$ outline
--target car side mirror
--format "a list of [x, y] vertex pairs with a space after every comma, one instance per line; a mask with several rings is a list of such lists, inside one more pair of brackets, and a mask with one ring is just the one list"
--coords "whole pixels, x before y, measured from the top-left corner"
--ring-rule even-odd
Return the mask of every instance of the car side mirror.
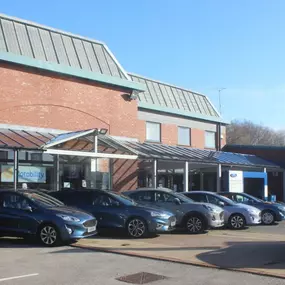
[[174, 201], [176, 205], [180, 205], [181, 203], [180, 199], [176, 198], [175, 197]]
[[221, 201], [219, 201], [218, 204], [220, 207], [224, 207], [225, 205], [225, 203]]

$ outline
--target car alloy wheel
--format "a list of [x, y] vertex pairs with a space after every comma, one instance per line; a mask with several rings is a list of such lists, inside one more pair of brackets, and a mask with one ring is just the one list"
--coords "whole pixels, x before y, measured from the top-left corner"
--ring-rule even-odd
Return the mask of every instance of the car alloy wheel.
[[266, 225], [270, 225], [273, 224], [275, 219], [274, 220], [274, 216], [271, 212], [267, 211], [263, 213], [262, 216], [262, 223]]
[[186, 223], [187, 230], [191, 233], [195, 234], [196, 233], [200, 233], [204, 231], [204, 227], [202, 219], [198, 217], [194, 216], [191, 216], [187, 221], [187, 225]]
[[128, 233], [131, 237], [135, 238], [139, 238], [145, 235], [146, 233], [146, 226], [144, 221], [138, 218], [134, 218], [128, 222], [128, 226], [127, 227]]
[[58, 236], [57, 231], [54, 227], [50, 225], [47, 225], [42, 227], [39, 234], [40, 240], [44, 245], [48, 246], [52, 246], [56, 244], [58, 239]]
[[245, 226], [245, 222], [243, 217], [240, 215], [233, 215], [230, 219], [230, 226], [234, 229], [241, 229]]

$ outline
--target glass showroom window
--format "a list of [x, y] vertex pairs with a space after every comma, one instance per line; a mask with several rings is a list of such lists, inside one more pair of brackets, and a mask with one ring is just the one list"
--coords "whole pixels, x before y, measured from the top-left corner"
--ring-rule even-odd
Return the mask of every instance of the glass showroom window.
[[214, 132], [209, 131], [205, 131], [205, 147], [208, 148], [215, 149], [216, 147], [216, 133]]
[[146, 122], [146, 140], [149, 141], [156, 142], [160, 142], [161, 140], [161, 127], [160, 123], [148, 122]]
[[189, 146], [191, 145], [190, 132], [190, 128], [184, 127], [178, 127], [178, 144], [181, 145]]

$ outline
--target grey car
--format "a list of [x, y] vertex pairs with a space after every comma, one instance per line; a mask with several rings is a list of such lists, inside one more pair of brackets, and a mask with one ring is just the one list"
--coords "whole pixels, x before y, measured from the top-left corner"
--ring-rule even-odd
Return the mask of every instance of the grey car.
[[193, 199], [194, 201], [201, 202], [210, 203], [213, 205], [218, 205], [223, 207], [225, 216], [225, 222], [230, 228], [235, 229], [241, 229], [248, 225], [255, 225], [261, 223], [261, 211], [254, 207], [247, 205], [239, 204], [225, 197], [219, 195], [215, 193], [207, 191], [191, 191], [182, 193], [189, 198]]
[[169, 189], [165, 188], [141, 188], [136, 190], [124, 192], [124, 195], [127, 195], [138, 203], [162, 208], [172, 212], [176, 217], [177, 223], [177, 227], [181, 227], [188, 230], [188, 232], [193, 234], [197, 233], [201, 233], [210, 228], [215, 228], [224, 226], [224, 210], [217, 206], [211, 205], [207, 203], [197, 203], [181, 194], [175, 192]]

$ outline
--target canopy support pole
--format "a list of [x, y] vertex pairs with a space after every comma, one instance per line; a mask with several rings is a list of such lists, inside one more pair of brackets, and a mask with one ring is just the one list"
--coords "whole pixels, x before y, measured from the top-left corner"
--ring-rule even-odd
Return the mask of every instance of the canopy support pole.
[[183, 179], [184, 177], [184, 182], [183, 187], [184, 187], [183, 191], [186, 192], [190, 191], [189, 190], [189, 165], [188, 161], [185, 161], [184, 168], [184, 174]]
[[155, 158], [153, 161], [153, 167], [152, 182], [153, 186], [156, 190], [157, 186], [157, 161]]
[[222, 168], [221, 164], [218, 164], [217, 169], [217, 186], [216, 184], [217, 188], [217, 193], [220, 193], [221, 191], [221, 182], [222, 172]]
[[14, 176], [14, 190], [17, 190], [18, 182], [18, 168], [19, 164], [18, 155], [18, 150], [14, 150], [14, 174], [13, 172]]

